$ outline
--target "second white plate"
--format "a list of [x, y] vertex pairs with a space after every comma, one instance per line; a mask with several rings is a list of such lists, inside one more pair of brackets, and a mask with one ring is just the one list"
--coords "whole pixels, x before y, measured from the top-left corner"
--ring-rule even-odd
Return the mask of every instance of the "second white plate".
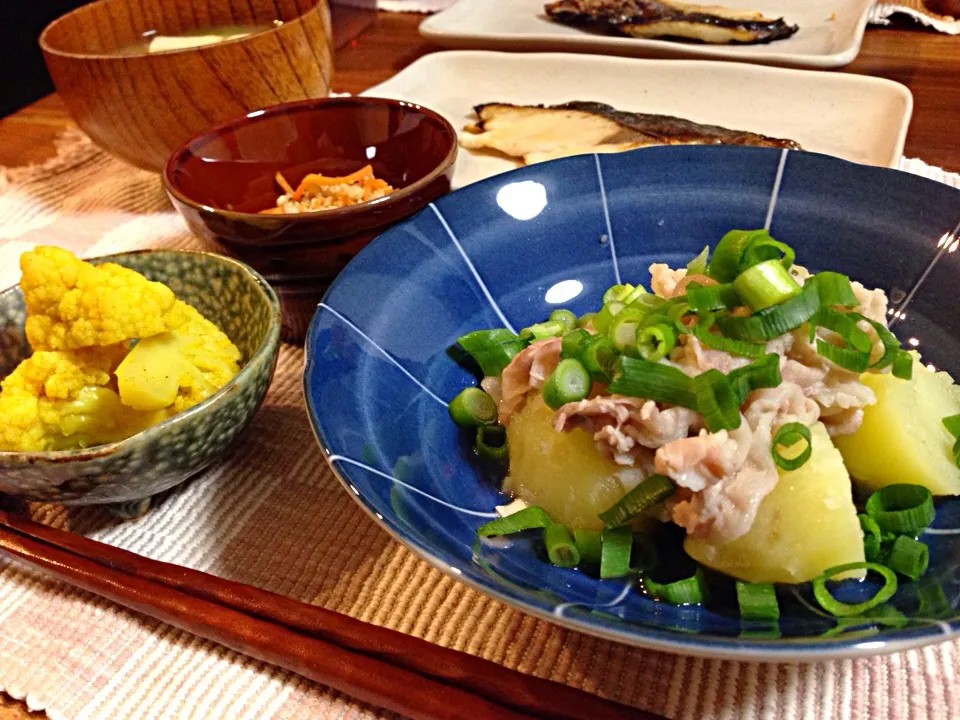
[[807, 67], [839, 67], [852, 62], [859, 51], [873, 0], [759, 0], [755, 3], [731, 2], [733, 6], [754, 8], [773, 18], [780, 18], [800, 28], [794, 36], [766, 44], [706, 44], [658, 39], [645, 39], [599, 34], [554, 22], [544, 14], [544, 0], [460, 0], [454, 6], [423, 21], [419, 29], [423, 36], [443, 46], [457, 48], [508, 50], [557, 50], [625, 55], [671, 57], [686, 56]]
[[[604, 102], [624, 111], [673, 115], [697, 122], [795, 140], [805, 149], [871, 165], [896, 167], [901, 157], [913, 103], [909, 89], [893, 81], [859, 75], [784, 69], [737, 63], [684, 60], [650, 60], [556, 53], [521, 54], [483, 51], [453, 51], [432, 53], [418, 60], [387, 81], [364, 91], [364, 95], [399, 99], [425, 105], [447, 118], [459, 130], [476, 119], [472, 107], [493, 101], [528, 105], [586, 101]], [[505, 157], [461, 150], [453, 183], [454, 189], [515, 167], [519, 164]]]

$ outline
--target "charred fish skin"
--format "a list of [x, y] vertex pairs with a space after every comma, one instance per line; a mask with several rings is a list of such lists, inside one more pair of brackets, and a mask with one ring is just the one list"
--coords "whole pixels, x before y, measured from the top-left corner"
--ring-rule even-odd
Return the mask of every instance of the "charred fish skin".
[[621, 132], [605, 137], [605, 143], [632, 143], [636, 146], [664, 144], [720, 144], [771, 147], [801, 150], [801, 146], [792, 139], [775, 138], [756, 133], [700, 123], [672, 116], [621, 111], [609, 105], [597, 102], [572, 101], [555, 105], [518, 106], [509, 103], [491, 102], [478, 105], [473, 108], [479, 120], [466, 128], [471, 134], [482, 134], [486, 129], [486, 123], [495, 119], [505, 109], [551, 112], [574, 111], [602, 117], [620, 126]]
[[789, 139], [774, 138], [753, 132], [730, 129], [719, 126], [702, 124], [685, 119], [672, 116], [621, 111], [606, 104], [591, 102], [575, 101], [550, 107], [550, 109], [570, 109], [604, 116], [644, 135], [661, 141], [665, 144], [681, 144], [685, 143], [742, 145], [783, 148], [797, 150], [802, 149], [798, 143]]
[[788, 38], [797, 32], [799, 26], [786, 23], [783, 18], [774, 19], [765, 17], [757, 11], [723, 11], [715, 6], [705, 6], [660, 0], [556, 0], [545, 5], [545, 11], [548, 17], [562, 24], [607, 31], [633, 37], [673, 37], [710, 43], [745, 44], [760, 44]]

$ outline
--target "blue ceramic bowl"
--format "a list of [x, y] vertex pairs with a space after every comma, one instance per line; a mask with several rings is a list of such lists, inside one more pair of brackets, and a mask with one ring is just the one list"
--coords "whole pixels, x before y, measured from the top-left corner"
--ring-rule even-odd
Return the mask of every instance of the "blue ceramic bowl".
[[[604, 288], [622, 279], [646, 284], [648, 264], [658, 260], [678, 267], [731, 228], [768, 226], [774, 236], [796, 247], [799, 261], [815, 270], [832, 268], [886, 292], [905, 317], [893, 326], [902, 339], [916, 338], [926, 361], [960, 375], [960, 304], [956, 290], [960, 267], [955, 238], [960, 227], [960, 191], [905, 173], [853, 164], [826, 156], [772, 149], [720, 147], [654, 147], [616, 155], [582, 156], [524, 168], [488, 179], [441, 198], [417, 216], [387, 231], [364, 249], [339, 276], [315, 315], [307, 341], [306, 400], [320, 443], [341, 480], [383, 527], [431, 564], [478, 589], [530, 613], [585, 632], [637, 645], [698, 655], [770, 660], [805, 660], [857, 656], [904, 649], [953, 637], [960, 631], [960, 529], [960, 500], [941, 501], [934, 528], [922, 538], [930, 545], [931, 567], [921, 583], [904, 583], [893, 602], [908, 618], [901, 627], [839, 622], [813, 609], [809, 587], [782, 588], [779, 634], [740, 622], [734, 604], [676, 607], [654, 602], [623, 581], [600, 581], [578, 571], [555, 568], [538, 557], [532, 540], [521, 537], [477, 544], [474, 531], [505, 498], [468, 463], [460, 432], [449, 419], [444, 403], [474, 379], [444, 352], [465, 331], [504, 324], [518, 328], [543, 318], [560, 305], [582, 313], [599, 307]], [[867, 583], [845, 582], [841, 598], [849, 601], [870, 591]], [[943, 607], [930, 601], [941, 588]]]

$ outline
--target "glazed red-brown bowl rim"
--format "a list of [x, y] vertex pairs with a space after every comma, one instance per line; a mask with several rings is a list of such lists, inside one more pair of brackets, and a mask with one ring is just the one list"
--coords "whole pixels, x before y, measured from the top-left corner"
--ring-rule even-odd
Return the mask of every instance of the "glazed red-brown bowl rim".
[[[195, 46], [151, 52], [145, 50], [141, 52], [125, 52], [121, 54], [114, 52], [79, 52], [63, 50], [48, 42], [47, 35], [54, 27], [62, 23], [74, 20], [73, 16], [78, 14], [82, 11], [89, 11], [91, 5], [119, 2], [123, 0], [93, 0], [93, 2], [87, 2], [51, 20], [44, 28], [39, 37], [38, 43], [42, 50], [60, 57], [79, 59], [89, 59], [96, 60], [142, 58], [180, 54], [195, 52], [206, 46]], [[259, 36], [280, 30], [284, 25], [294, 22], [317, 8], [316, 4], [293, 19], [284, 21], [280, 24], [239, 37], [221, 40], [216, 43], [217, 47], [230, 44], [243, 42], [254, 35]]]
[[[210, 212], [232, 219], [253, 222], [263, 222], [267, 220], [300, 223], [318, 222], [358, 216], [370, 211], [389, 207], [417, 194], [444, 174], [454, 162], [458, 152], [459, 139], [455, 127], [436, 111], [413, 102], [384, 98], [364, 96], [317, 98], [287, 102], [252, 111], [214, 126], [193, 136], [177, 148], [167, 160], [162, 175], [165, 189], [179, 201], [199, 211]], [[192, 151], [191, 145], [212, 140], [224, 132], [264, 118], [302, 109], [320, 109], [337, 105], [348, 105], [371, 106], [386, 105], [400, 107], [421, 113], [439, 124], [449, 135], [450, 145], [444, 158], [425, 176], [414, 182], [380, 198], [342, 208], [313, 212], [282, 214], [268, 214], [232, 211], [211, 206], [191, 199], [175, 187], [172, 176], [183, 155]]]

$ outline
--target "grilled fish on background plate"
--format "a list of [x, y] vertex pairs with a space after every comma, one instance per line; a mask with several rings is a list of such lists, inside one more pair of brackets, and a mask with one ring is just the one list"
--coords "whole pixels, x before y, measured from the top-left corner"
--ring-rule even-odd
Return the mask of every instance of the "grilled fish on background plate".
[[672, 144], [724, 144], [762, 146], [801, 149], [793, 140], [773, 138], [755, 133], [702, 124], [671, 116], [620, 111], [608, 105], [592, 102], [570, 102], [552, 106], [521, 106], [502, 103], [483, 104], [474, 107], [480, 121], [466, 127], [467, 133], [461, 135], [460, 143], [466, 149], [491, 149], [522, 160], [528, 164], [577, 154], [599, 152], [617, 152], [645, 146]]
[[565, 24], [619, 33], [636, 38], [672, 37], [717, 44], [731, 43], [740, 44], [765, 43], [789, 37], [799, 30], [796, 25], [788, 25], [782, 18], [776, 19], [766, 17], [758, 11], [727, 8], [714, 5], [700, 5], [669, 0], [556, 0], [545, 5], [545, 13], [553, 20]]

